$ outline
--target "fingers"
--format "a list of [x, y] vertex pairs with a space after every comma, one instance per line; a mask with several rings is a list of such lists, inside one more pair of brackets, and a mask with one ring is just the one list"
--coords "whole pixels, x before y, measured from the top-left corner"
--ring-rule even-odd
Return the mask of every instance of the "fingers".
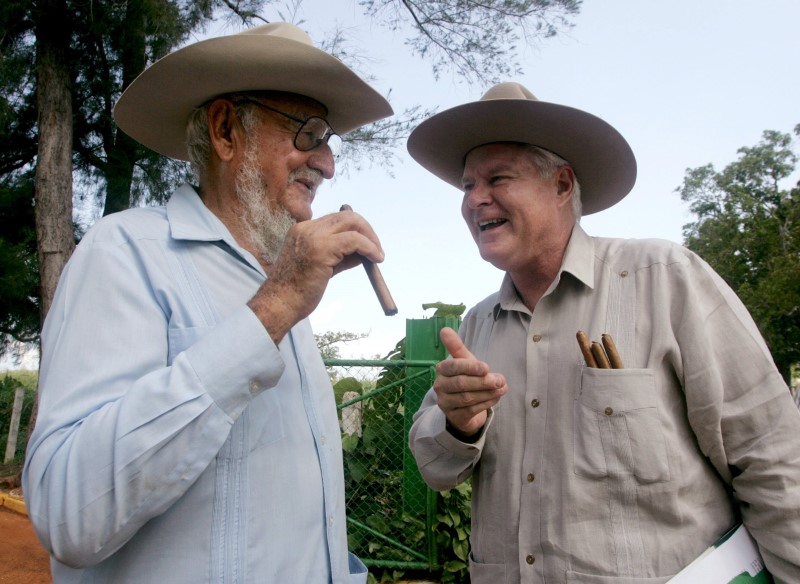
[[383, 262], [384, 254], [377, 236], [370, 225], [360, 216], [352, 212], [344, 212], [331, 214], [315, 220], [300, 222], [293, 227], [287, 236], [273, 270], [283, 273], [298, 272], [301, 280], [308, 280], [316, 277], [328, 279], [335, 274], [360, 264], [361, 258], [365, 257], [374, 262]]
[[500, 374], [490, 372], [488, 364], [476, 359], [453, 329], [445, 327], [440, 333], [440, 337], [452, 358], [440, 362], [437, 366], [437, 377], [434, 383], [434, 389], [438, 398], [438, 404], [452, 425], [461, 433], [468, 436], [478, 432], [485, 423], [488, 409], [494, 406], [508, 390], [504, 376]]
[[440, 330], [440, 337], [445, 347], [452, 358], [447, 360], [441, 361], [437, 366], [437, 373], [442, 376], [451, 377], [460, 375], [475, 376], [486, 376], [489, 372], [489, 368], [487, 364], [476, 359], [466, 347], [460, 337], [452, 328], [445, 327]]
[[318, 219], [299, 222], [292, 227], [284, 241], [277, 259], [268, 269], [268, 278], [248, 304], [264, 324], [273, 340], [278, 342], [292, 326], [310, 314], [318, 305], [330, 279], [335, 274], [360, 264], [363, 256], [374, 262], [383, 262], [384, 254], [377, 237], [369, 224], [360, 216], [351, 211], [328, 215]]
[[455, 330], [449, 327], [443, 327], [440, 332], [440, 337], [449, 354], [454, 358], [475, 358], [468, 350], [458, 334]]
[[382, 262], [385, 255], [381, 246], [379, 239], [369, 223], [362, 217], [350, 209], [346, 210], [323, 217], [319, 221], [329, 221], [340, 230], [340, 234], [348, 235], [347, 243], [352, 246], [350, 253], [344, 255], [357, 254], [377, 263]]

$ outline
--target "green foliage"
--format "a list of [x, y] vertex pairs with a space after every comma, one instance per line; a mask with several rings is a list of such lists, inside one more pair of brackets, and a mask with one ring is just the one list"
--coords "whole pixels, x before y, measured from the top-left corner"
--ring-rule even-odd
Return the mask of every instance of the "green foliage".
[[38, 383], [38, 372], [30, 370], [13, 370], [15, 371], [10, 371], [0, 374], [4, 378], [11, 378], [23, 386], [27, 391], [34, 392], [36, 391]]
[[25, 394], [19, 427], [16, 452], [13, 463], [19, 464], [23, 463], [25, 445], [29, 420], [36, 396], [36, 385], [37, 373], [31, 371], [8, 372], [0, 378], [0, 452], [5, 453], [16, 389], [21, 386], [25, 389]]
[[424, 311], [432, 308], [436, 309], [433, 316], [448, 317], [454, 317], [461, 316], [465, 310], [465, 306], [463, 303], [455, 305], [438, 302], [432, 303], [425, 303], [421, 305]]
[[687, 170], [683, 185], [678, 190], [698, 220], [684, 226], [685, 245], [700, 255], [720, 274], [739, 296], [754, 318], [771, 351], [777, 365], [788, 384], [792, 365], [800, 362], [800, 189], [783, 185], [795, 170], [798, 157], [793, 150], [792, 135], [766, 130], [759, 145], [739, 148], [739, 158], [718, 173], [711, 164]]
[[[38, 264], [34, 223], [33, 182], [31, 172], [21, 172], [0, 177], [0, 336], [20, 342], [37, 342], [39, 333]], [[5, 351], [6, 343], [2, 342], [0, 346], [0, 355]]]
[[435, 528], [435, 535], [437, 543], [443, 562], [443, 567], [441, 578], [442, 584], [460, 584], [469, 582], [469, 547], [471, 508], [471, 481], [467, 481], [452, 489], [440, 493], [437, 508], [437, 524]]

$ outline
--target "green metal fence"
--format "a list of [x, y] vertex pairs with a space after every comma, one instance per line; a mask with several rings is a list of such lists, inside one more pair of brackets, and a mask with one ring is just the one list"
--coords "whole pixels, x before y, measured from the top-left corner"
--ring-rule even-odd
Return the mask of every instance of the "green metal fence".
[[435, 365], [447, 355], [437, 335], [443, 325], [458, 329], [460, 321], [456, 316], [406, 321], [406, 338], [402, 348], [391, 360], [326, 360], [339, 404], [344, 455], [345, 487], [350, 549], [372, 567], [436, 571], [441, 566], [433, 530], [436, 520], [437, 494], [424, 484], [408, 447], [408, 434], [414, 415], [435, 377]]

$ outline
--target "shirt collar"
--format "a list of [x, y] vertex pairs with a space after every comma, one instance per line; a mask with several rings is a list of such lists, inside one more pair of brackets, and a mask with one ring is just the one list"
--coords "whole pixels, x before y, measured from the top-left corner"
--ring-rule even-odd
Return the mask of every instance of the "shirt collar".
[[[561, 268], [546, 292], [545, 296], [549, 295], [556, 289], [565, 271], [590, 289], [594, 289], [594, 268], [595, 258], [593, 241], [580, 226], [577, 222], [574, 227], [563, 258]], [[501, 310], [510, 311], [520, 311], [530, 314], [529, 310], [524, 304], [519, 296], [510, 276], [506, 273], [498, 294], [498, 300], [493, 309], [494, 320], [498, 318]]]
[[167, 203], [166, 208], [172, 237], [177, 240], [204, 241], [216, 241], [223, 240], [227, 242], [232, 238], [228, 230], [219, 218], [205, 206], [195, 189], [190, 185], [184, 184], [175, 191]]
[[176, 240], [216, 242], [222, 242], [227, 246], [228, 250], [255, 269], [263, 274], [263, 269], [258, 262], [255, 257], [237, 243], [224, 223], [211, 211], [205, 205], [194, 187], [185, 183], [174, 192], [166, 205], [167, 214], [172, 238]]

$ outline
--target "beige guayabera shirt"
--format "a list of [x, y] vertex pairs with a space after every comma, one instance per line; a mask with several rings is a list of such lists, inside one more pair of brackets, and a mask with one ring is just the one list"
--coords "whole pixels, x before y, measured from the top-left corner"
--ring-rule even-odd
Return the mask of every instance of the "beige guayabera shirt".
[[[777, 582], [800, 583], [800, 416], [751, 318], [730, 289], [702, 260], [684, 248], [667, 242], [590, 238], [576, 225], [560, 273], [532, 314], [520, 301], [508, 276], [499, 290], [469, 311], [459, 331], [469, 349], [507, 379], [510, 391], [495, 408], [481, 438], [473, 445], [460, 442], [445, 430], [445, 418], [430, 390], [411, 429], [410, 444], [425, 480], [435, 489], [447, 489], [473, 476], [471, 571], [472, 584], [635, 584], [664, 583], [742, 517]], [[597, 341], [602, 333], [612, 334], [624, 362], [625, 370], [587, 369], [574, 336], [580, 328]]]

